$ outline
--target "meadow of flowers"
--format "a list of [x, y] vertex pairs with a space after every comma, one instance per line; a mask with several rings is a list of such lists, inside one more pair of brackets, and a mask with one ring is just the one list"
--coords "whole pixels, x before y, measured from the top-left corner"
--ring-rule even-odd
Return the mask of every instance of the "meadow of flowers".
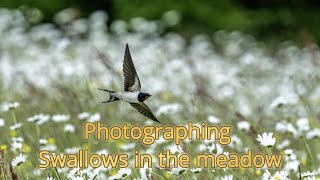
[[[0, 179], [91, 179], [227, 179], [320, 179], [320, 51], [316, 44], [308, 44], [302, 49], [289, 41], [278, 44], [273, 49], [256, 40], [252, 36], [238, 32], [217, 31], [210, 35], [199, 34], [187, 39], [176, 33], [166, 31], [169, 27], [179, 25], [180, 15], [174, 11], [166, 12], [160, 20], [148, 21], [137, 16], [129, 21], [115, 20], [107, 27], [108, 14], [101, 11], [94, 12], [87, 18], [78, 18], [76, 10], [68, 9], [58, 13], [54, 18], [55, 24], [43, 23], [35, 24], [42, 12], [32, 9], [27, 11], [0, 9], [0, 175]], [[233, 141], [225, 147], [214, 141], [186, 141], [177, 147], [172, 141], [157, 140], [153, 145], [144, 145], [139, 141], [112, 140], [100, 141], [93, 139], [86, 141], [83, 137], [83, 122], [102, 122], [109, 126], [127, 124], [143, 126], [158, 124], [143, 117], [126, 103], [120, 102], [100, 104], [109, 97], [96, 88], [103, 88], [121, 91], [123, 87], [122, 66], [125, 44], [130, 46], [131, 54], [142, 84], [142, 89], [154, 95], [146, 102], [163, 124], [184, 126], [190, 121], [199, 125], [203, 122], [214, 125], [232, 125], [231, 137]], [[198, 153], [211, 153], [216, 154], [243, 153], [250, 149], [255, 153], [268, 153], [283, 154], [282, 168], [237, 168], [176, 168], [160, 169], [155, 161], [152, 168], [147, 167], [136, 169], [131, 166], [135, 149], [153, 155], [168, 149], [173, 153], [194, 155]], [[124, 169], [103, 167], [82, 169], [54, 168], [39, 169], [38, 151], [47, 150], [53, 153], [77, 153], [79, 149], [88, 149], [91, 153], [102, 154], [124, 153], [129, 155], [129, 167]]]

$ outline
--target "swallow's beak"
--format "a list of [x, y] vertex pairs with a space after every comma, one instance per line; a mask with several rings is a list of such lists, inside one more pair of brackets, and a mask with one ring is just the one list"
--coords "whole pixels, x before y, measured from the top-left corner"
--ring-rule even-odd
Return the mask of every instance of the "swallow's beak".
[[144, 100], [146, 100], [152, 96], [153, 95], [148, 94], [147, 97], [146, 95]]

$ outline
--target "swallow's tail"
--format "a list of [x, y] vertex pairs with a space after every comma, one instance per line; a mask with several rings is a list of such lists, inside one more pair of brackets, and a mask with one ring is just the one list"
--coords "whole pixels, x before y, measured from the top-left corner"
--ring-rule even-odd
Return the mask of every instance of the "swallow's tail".
[[98, 88], [98, 90], [105, 91], [109, 93], [110, 97], [108, 101], [104, 101], [101, 103], [107, 103], [117, 101], [121, 99], [118, 98], [113, 96], [112, 93], [117, 93], [115, 91], [104, 89]]

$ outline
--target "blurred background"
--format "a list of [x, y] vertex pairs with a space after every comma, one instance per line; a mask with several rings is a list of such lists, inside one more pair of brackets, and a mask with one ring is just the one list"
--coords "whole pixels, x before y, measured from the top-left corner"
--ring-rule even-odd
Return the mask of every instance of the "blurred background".
[[[48, 150], [54, 153], [78, 153], [78, 149], [89, 149], [90, 153], [105, 154], [124, 153], [129, 154], [129, 160], [132, 165], [135, 148], [144, 153], [155, 155], [168, 149], [177, 154], [187, 153], [193, 157], [200, 153], [243, 153], [250, 149], [257, 153], [269, 153], [284, 154], [285, 149], [293, 149], [292, 155], [285, 158], [279, 170], [285, 171], [285, 177], [296, 180], [298, 172], [308, 172], [306, 178], [319, 178], [320, 170], [320, 107], [320, 52], [318, 44], [320, 37], [320, 0], [286, 0], [218, 0], [212, 1], [196, 0], [158, 1], [91, 0], [0, 0], [0, 149], [4, 150], [5, 160], [10, 162], [21, 153], [28, 155], [22, 164], [26, 171], [14, 167], [15, 173], [22, 179], [41, 179], [53, 177], [57, 179], [75, 178], [86, 175], [87, 179], [106, 179], [121, 174], [118, 169], [102, 167], [84, 170], [63, 168], [39, 170], [38, 166], [39, 160], [37, 155], [40, 150]], [[212, 125], [232, 125], [232, 143], [224, 147], [214, 141], [187, 141], [177, 146], [173, 142], [160, 140], [149, 146], [144, 145], [139, 141], [129, 142], [123, 139], [116, 141], [99, 141], [94, 138], [87, 141], [82, 138], [84, 122], [101, 122], [109, 127], [124, 124], [143, 126], [156, 123], [142, 116], [127, 103], [117, 102], [106, 104], [100, 103], [109, 99], [105, 92], [98, 91], [97, 87], [119, 91], [123, 90], [123, 58], [126, 43], [129, 44], [132, 58], [140, 78], [142, 90], [153, 95], [146, 102], [160, 122], [167, 125], [186, 125], [190, 121], [199, 126], [203, 122]], [[159, 169], [154, 161], [153, 171], [165, 179], [184, 179], [189, 176], [198, 179], [233, 179], [263, 179], [265, 173], [271, 179], [279, 179], [279, 174], [263, 169], [231, 169], [208, 168], [197, 174], [188, 169]], [[266, 139], [272, 142], [274, 137], [276, 141], [274, 145], [265, 148], [256, 138], [264, 132], [271, 132]], [[144, 176], [146, 169], [132, 169], [131, 179]], [[9, 171], [8, 167], [0, 166], [0, 180], [2, 172]], [[4, 161], [0, 152], [0, 164]], [[152, 175], [155, 180], [160, 176]]]
[[287, 40], [289, 39], [294, 40], [301, 44], [318, 41], [320, 37], [320, 15], [319, 10], [320, 6], [320, 2], [316, 0], [256, 0], [252, 1], [246, 0], [222, 0], [206, 1], [202, 0], [198, 1], [190, 0], [184, 1], [180, 0], [176, 1], [162, 1], [158, 0], [154, 1], [138, 0], [131, 1], [125, 0], [95, 0], [91, 1], [81, 0], [63, 0], [47, 1], [25, 0], [1, 0], [0, 7], [15, 8], [22, 9], [27, 17], [35, 24], [43, 22], [54, 22], [54, 17], [57, 12], [67, 8], [74, 8], [74, 18], [86, 17], [95, 10], [103, 10], [107, 12], [109, 17], [109, 24], [118, 19], [129, 20], [135, 17], [143, 17], [149, 20], [153, 20], [160, 19], [164, 13], [170, 10], [176, 10], [180, 15], [181, 21], [178, 25], [165, 30], [178, 32], [187, 37], [189, 37], [196, 33], [211, 33], [221, 29], [226, 30], [237, 30], [251, 34], [260, 39], [270, 42]]

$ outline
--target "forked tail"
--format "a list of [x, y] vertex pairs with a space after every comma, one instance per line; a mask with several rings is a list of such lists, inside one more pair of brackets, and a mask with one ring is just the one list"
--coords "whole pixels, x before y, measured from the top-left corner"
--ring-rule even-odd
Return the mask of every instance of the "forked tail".
[[116, 93], [117, 92], [105, 89], [98, 88], [98, 90], [105, 91], [109, 93], [110, 97], [108, 101], [104, 101], [101, 103], [105, 103], [112, 102], [120, 100], [119, 98], [113, 96], [112, 93]]

